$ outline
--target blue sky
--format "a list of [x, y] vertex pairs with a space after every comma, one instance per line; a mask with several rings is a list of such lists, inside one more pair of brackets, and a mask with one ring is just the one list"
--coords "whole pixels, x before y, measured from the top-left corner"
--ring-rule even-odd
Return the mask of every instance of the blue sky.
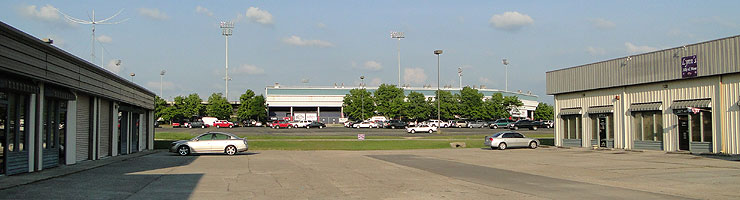
[[[230, 100], [236, 100], [247, 88], [264, 94], [264, 87], [278, 82], [282, 85], [330, 86], [335, 84], [357, 85], [362, 74], [370, 86], [386, 83], [397, 84], [397, 41], [390, 38], [389, 31], [404, 31], [406, 37], [401, 43], [402, 81], [412, 86], [435, 85], [437, 75], [435, 49], [445, 50], [441, 57], [441, 84], [458, 86], [457, 67], [463, 67], [463, 85], [484, 85], [488, 88], [505, 89], [503, 58], [509, 59], [509, 90], [531, 91], [540, 96], [540, 101], [552, 103], [552, 97], [545, 94], [545, 72], [552, 70], [736, 35], [740, 33], [740, 1], [233, 1], [3, 1], [0, 10], [0, 20], [36, 37], [54, 39], [56, 46], [87, 60], [91, 59], [91, 34], [89, 25], [70, 24], [56, 9], [73, 17], [87, 20], [94, 8], [97, 19], [107, 18], [121, 9], [125, 10], [110, 22], [125, 21], [119, 25], [97, 25], [96, 64], [101, 64], [101, 43], [104, 49], [102, 66], [128, 79], [130, 73], [136, 73], [133, 81], [159, 94], [159, 71], [166, 70], [163, 95], [166, 99], [195, 92], [205, 99], [213, 92], [224, 92], [225, 42], [218, 25], [219, 21], [232, 20], [236, 21], [233, 36], [229, 38]], [[111, 64], [118, 59], [123, 60], [120, 67]]]

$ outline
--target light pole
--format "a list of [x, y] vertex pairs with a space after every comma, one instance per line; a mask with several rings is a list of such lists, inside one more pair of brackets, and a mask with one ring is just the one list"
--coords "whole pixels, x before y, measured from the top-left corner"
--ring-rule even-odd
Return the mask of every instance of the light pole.
[[405, 32], [391, 32], [391, 38], [394, 39], [398, 39], [397, 48], [398, 46], [398, 85], [396, 85], [400, 87], [401, 83], [401, 72], [400, 50], [400, 40], [403, 38], [405, 38], [404, 33]]
[[507, 59], [503, 59], [502, 62], [505, 66], [505, 78], [506, 76], [505, 80], [506, 80], [505, 86], [505, 90], [508, 91], [508, 65], [509, 63]]
[[462, 75], [462, 67], [460, 67], [458, 68], [459, 82], [459, 86], [462, 90], [462, 85], [461, 81], [462, 83], [462, 77], [461, 79]]
[[165, 75], [166, 71], [167, 70], [161, 70], [160, 75], [160, 96], [164, 97], [163, 96], [163, 76]]
[[440, 106], [440, 60], [439, 55], [444, 51], [440, 50], [435, 50], [434, 53], [437, 56], [438, 60], [438, 68], [437, 87], [437, 95], [436, 99], [437, 103], [437, 108], [438, 114], [437, 112], [438, 120], [438, 127], [440, 123], [441, 125]]
[[231, 79], [228, 75], [228, 39], [232, 34], [234, 26], [234, 23], [230, 21], [228, 22], [223, 21], [220, 23], [220, 27], [222, 30], [222, 35], [224, 35], [226, 39], [226, 47], [225, 45], [226, 52], [225, 50], [226, 55], [225, 64], [226, 69], [225, 84], [225, 97], [228, 102], [228, 91], [229, 91], [228, 87], [228, 83]]
[[130, 73], [131, 81], [133, 84], [133, 78], [135, 75], [135, 73]]
[[361, 88], [363, 88], [363, 90], [361, 90], [361, 118], [364, 122], [364, 78], [366, 77], [362, 76], [360, 78], [362, 82], [361, 84]]

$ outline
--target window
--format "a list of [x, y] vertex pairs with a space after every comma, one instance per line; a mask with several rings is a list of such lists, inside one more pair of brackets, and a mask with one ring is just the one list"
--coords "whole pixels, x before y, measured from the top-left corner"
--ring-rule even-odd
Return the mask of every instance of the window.
[[581, 117], [577, 115], [571, 115], [569, 116], [564, 116], [562, 117], [564, 124], [563, 129], [564, 127], [564, 139], [580, 139], [581, 135]]
[[690, 114], [689, 116], [691, 136], [691, 142], [712, 142], [712, 111], [702, 111], [696, 114]]
[[518, 133], [514, 133], [514, 138], [524, 138], [524, 136]]
[[213, 137], [212, 134], [207, 134], [203, 135], [199, 137], [198, 136], [198, 141], [212, 140]]
[[506, 134], [505, 134], [501, 137], [504, 138], [516, 138], [514, 134], [515, 133], [508, 133]]
[[646, 112], [633, 112], [633, 140], [638, 141], [663, 141], [662, 113], [659, 111], [648, 111]]
[[213, 139], [214, 140], [226, 140], [230, 139], [230, 136], [223, 134], [214, 134]]
[[712, 142], [712, 119], [711, 112], [706, 111], [703, 111], [701, 112], [702, 116], [703, 131], [702, 133], [703, 137], [703, 142]]

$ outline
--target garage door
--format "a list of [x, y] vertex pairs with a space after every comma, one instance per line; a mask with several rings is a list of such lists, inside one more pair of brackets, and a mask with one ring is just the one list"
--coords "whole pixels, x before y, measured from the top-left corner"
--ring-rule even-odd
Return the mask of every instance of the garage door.
[[106, 157], [111, 155], [110, 145], [111, 139], [111, 134], [112, 130], [110, 124], [111, 126], [111, 105], [110, 101], [106, 100], [101, 100], [100, 105], [100, 128], [99, 132], [100, 138], [100, 143], [99, 148], [100, 157]]
[[76, 119], [77, 123], [76, 132], [76, 161], [89, 160], [90, 132], [90, 97], [83, 95], [79, 95], [77, 99], [77, 106]]

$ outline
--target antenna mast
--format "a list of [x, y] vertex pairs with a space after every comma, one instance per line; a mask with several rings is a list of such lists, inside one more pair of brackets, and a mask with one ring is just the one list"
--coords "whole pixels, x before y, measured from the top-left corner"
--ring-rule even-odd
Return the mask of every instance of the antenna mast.
[[[96, 40], [95, 35], [95, 25], [109, 24], [118, 24], [124, 22], [128, 20], [128, 18], [117, 22], [107, 22], [110, 20], [119, 15], [125, 9], [120, 9], [117, 13], [110, 17], [99, 21], [95, 19], [95, 12], [93, 8], [92, 12], [92, 16], [88, 15], [88, 20], [84, 20], [72, 17], [62, 12], [58, 9], [56, 9], [59, 13], [63, 15], [68, 21], [75, 23], [86, 25], [91, 25], [92, 34], [91, 45], [92, 49], [91, 50], [91, 58], [90, 63], [94, 62], [95, 58], [95, 44]], [[104, 66], [104, 62], [101, 58], [100, 68]]]

